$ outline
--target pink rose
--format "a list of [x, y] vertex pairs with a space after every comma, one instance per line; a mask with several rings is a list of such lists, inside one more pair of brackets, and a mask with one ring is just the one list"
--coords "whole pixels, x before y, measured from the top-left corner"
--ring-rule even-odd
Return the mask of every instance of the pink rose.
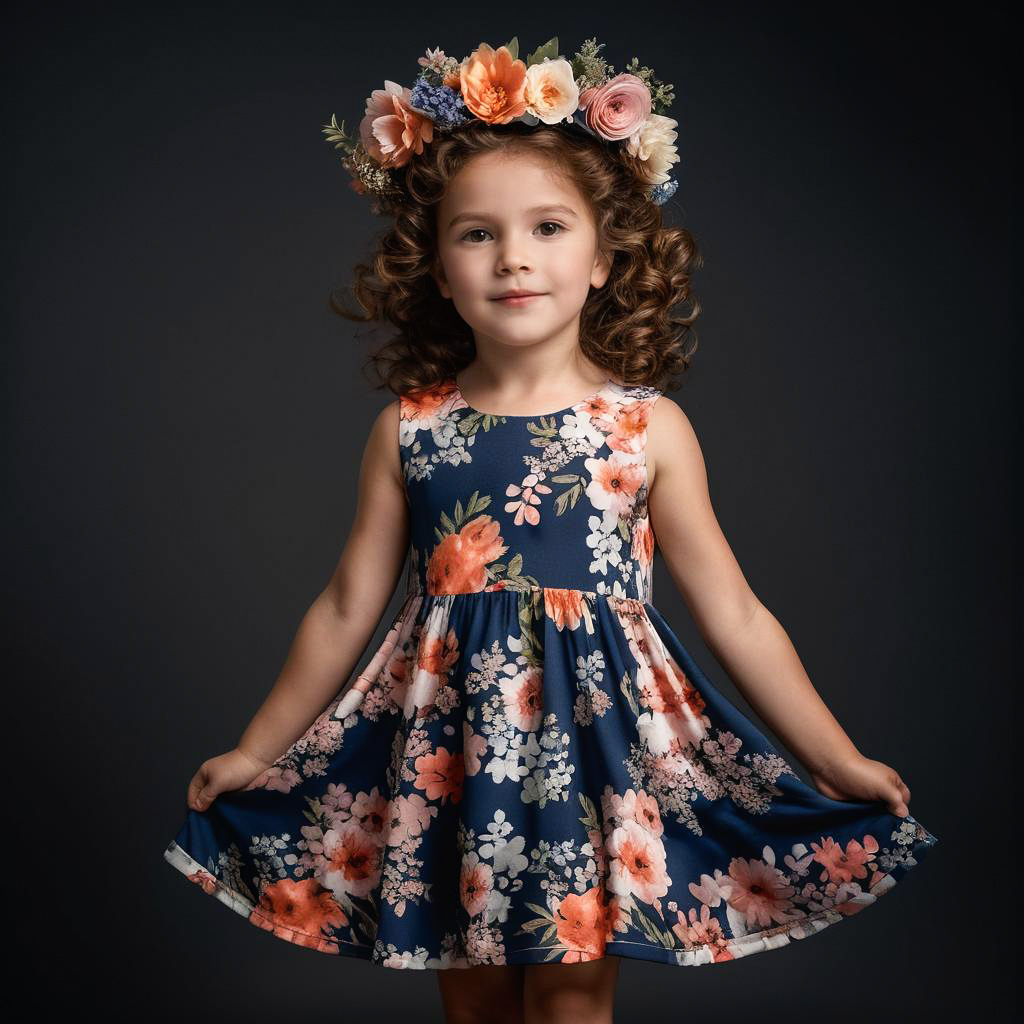
[[422, 153], [424, 144], [432, 142], [433, 122], [429, 117], [418, 113], [411, 107], [411, 90], [387, 79], [384, 90], [374, 90], [367, 102], [365, 116], [360, 125], [360, 139], [367, 153], [375, 160], [385, 166], [400, 167], [408, 163], [412, 155]]
[[628, 73], [622, 73], [603, 85], [587, 89], [580, 96], [579, 105], [581, 109], [585, 108], [587, 125], [600, 136], [608, 140], [617, 141], [633, 135], [650, 116], [652, 103], [650, 91], [643, 81], [636, 76]]

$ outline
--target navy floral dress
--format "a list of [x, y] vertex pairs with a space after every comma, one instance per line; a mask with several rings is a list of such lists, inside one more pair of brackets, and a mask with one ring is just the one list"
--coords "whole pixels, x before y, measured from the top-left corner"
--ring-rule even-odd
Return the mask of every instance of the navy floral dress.
[[399, 439], [411, 524], [407, 593], [381, 647], [280, 760], [244, 790], [222, 793], [205, 812], [191, 811], [163, 857], [209, 894], [280, 939], [328, 953], [359, 957], [390, 968], [460, 968], [483, 964], [572, 963], [613, 955], [687, 966], [724, 962], [784, 945], [858, 913], [892, 888], [938, 840], [911, 816], [895, 817], [882, 803], [834, 801], [805, 784], [767, 738], [710, 683], [651, 602], [655, 539], [648, 516], [645, 449], [647, 420], [661, 391], [609, 381], [586, 401], [544, 416], [496, 416], [471, 409], [453, 381], [402, 398]]

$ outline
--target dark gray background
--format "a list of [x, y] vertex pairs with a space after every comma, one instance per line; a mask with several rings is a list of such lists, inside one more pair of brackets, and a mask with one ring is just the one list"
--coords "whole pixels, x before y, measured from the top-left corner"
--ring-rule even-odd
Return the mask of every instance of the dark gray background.
[[[694, 231], [706, 261], [694, 284], [703, 306], [695, 367], [675, 397], [699, 431], [718, 517], [754, 590], [788, 630], [817, 688], [863, 752], [896, 766], [912, 789], [911, 812], [941, 839], [930, 860], [874, 908], [816, 937], [736, 963], [691, 971], [624, 960], [616, 1020], [745, 1019], [909, 1019], [929, 1009], [988, 1011], [1008, 983], [1002, 949], [1015, 927], [1010, 827], [1011, 684], [1016, 643], [1011, 384], [1017, 382], [1009, 297], [1010, 175], [1009, 25], [1002, 6], [975, 5], [951, 21], [916, 5], [838, 6], [583, 5], [557, 13], [431, 5], [124, 5], [36, 6], [7, 23], [6, 413], [9, 421], [8, 572], [12, 757], [8, 784], [27, 804], [8, 853], [7, 885], [23, 900], [9, 937], [38, 973], [33, 998], [47, 1003], [59, 988], [80, 1008], [133, 1009], [141, 1020], [399, 1019], [441, 1020], [433, 972], [387, 972], [366, 962], [317, 954], [274, 939], [199, 892], [161, 859], [183, 818], [185, 785], [202, 760], [232, 746], [276, 677], [303, 612], [329, 578], [352, 521], [358, 460], [373, 416], [390, 398], [359, 372], [371, 340], [328, 311], [327, 298], [381, 230], [319, 131], [333, 112], [355, 129], [370, 91], [390, 78], [411, 86], [418, 56], [435, 45], [459, 56], [517, 33], [524, 53], [557, 33], [566, 54], [595, 34], [618, 71], [635, 54], [676, 87], [680, 190], [666, 211]], [[654, 600], [718, 685], [751, 713], [700, 641], [660, 559]]]

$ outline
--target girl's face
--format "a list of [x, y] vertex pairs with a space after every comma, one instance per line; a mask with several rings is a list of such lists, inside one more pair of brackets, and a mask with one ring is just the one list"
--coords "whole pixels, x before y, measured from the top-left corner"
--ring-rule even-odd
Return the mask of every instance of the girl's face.
[[[443, 296], [452, 300], [459, 314], [471, 326], [479, 346], [481, 337], [497, 344], [524, 347], [572, 332], [577, 341], [580, 314], [591, 287], [602, 287], [610, 274], [610, 262], [599, 252], [596, 226], [587, 203], [574, 184], [555, 173], [547, 164], [528, 156], [489, 153], [470, 160], [452, 180], [438, 208], [438, 264], [433, 273]], [[497, 301], [497, 296], [512, 289], [539, 293], [536, 297], [517, 303]]]

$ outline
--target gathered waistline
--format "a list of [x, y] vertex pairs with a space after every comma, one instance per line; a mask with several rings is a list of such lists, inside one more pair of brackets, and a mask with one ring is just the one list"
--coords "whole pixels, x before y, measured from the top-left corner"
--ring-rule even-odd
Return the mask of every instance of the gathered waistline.
[[413, 588], [407, 591], [402, 603], [417, 597], [434, 599], [488, 596], [497, 594], [512, 595], [526, 599], [532, 599], [536, 595], [549, 595], [555, 598], [586, 598], [592, 600], [602, 599], [612, 604], [625, 606], [642, 605], [648, 603], [645, 599], [604, 593], [592, 590], [541, 585], [531, 585], [523, 587], [506, 587], [498, 585], [490, 585], [481, 590], [460, 592], [432, 592]]

